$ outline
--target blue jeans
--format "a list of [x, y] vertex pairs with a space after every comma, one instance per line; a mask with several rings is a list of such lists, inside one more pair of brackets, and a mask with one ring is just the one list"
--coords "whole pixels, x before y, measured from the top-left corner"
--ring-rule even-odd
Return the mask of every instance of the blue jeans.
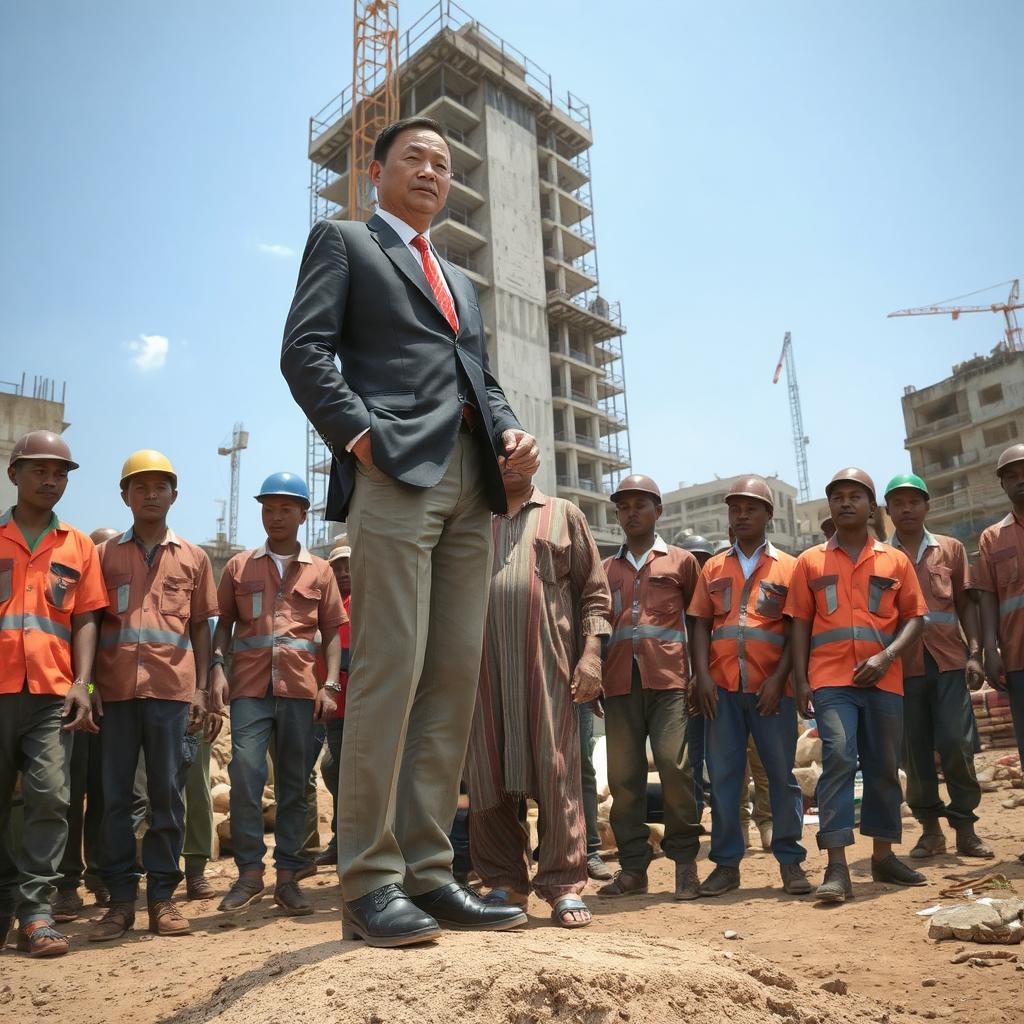
[[269, 685], [267, 694], [261, 698], [239, 697], [230, 702], [232, 758], [229, 764], [231, 833], [235, 860], [240, 872], [262, 870], [265, 851], [262, 799], [267, 779], [267, 756], [270, 744], [274, 744], [276, 810], [274, 863], [277, 870], [299, 870], [309, 862], [302, 852], [306, 835], [307, 800], [306, 791], [310, 776], [309, 749], [313, 740], [313, 699], [277, 698]]
[[577, 711], [581, 748], [581, 781], [583, 809], [585, 818], [588, 856], [598, 853], [600, 849], [600, 838], [598, 829], [596, 779], [592, 758], [595, 743], [594, 736], [594, 714], [592, 706], [588, 704], [577, 704]]
[[340, 755], [344, 730], [344, 718], [329, 720], [326, 724], [326, 738], [327, 751], [320, 762], [320, 774], [332, 798], [331, 838], [328, 844], [328, 850], [337, 852], [337, 826], [338, 798], [340, 779]]
[[844, 847], [854, 843], [854, 778], [859, 766], [864, 777], [860, 829], [863, 835], [889, 842], [899, 842], [902, 835], [901, 807], [902, 795], [898, 774], [903, 733], [903, 696], [873, 688], [846, 686], [821, 688], [812, 692], [817, 726], [823, 745], [822, 773], [817, 787], [820, 821], [817, 843], [820, 849]]
[[688, 719], [687, 734], [687, 739], [690, 755], [690, 763], [693, 774], [694, 784], [694, 794], [698, 820], [701, 818], [705, 804], [704, 774], [705, 756], [705, 717], [699, 713], [692, 713]]
[[758, 713], [756, 693], [728, 692], [718, 687], [716, 716], [705, 721], [706, 755], [711, 783], [712, 833], [710, 859], [721, 866], [737, 867], [745, 854], [739, 809], [746, 775], [748, 736], [752, 736], [767, 776], [773, 823], [772, 853], [781, 864], [801, 863], [807, 852], [801, 844], [803, 813], [802, 793], [793, 775], [796, 745], [796, 710], [794, 698], [781, 698], [778, 715], [764, 717]]
[[150, 824], [142, 840], [142, 864], [147, 877], [147, 898], [150, 903], [171, 898], [183, 876], [179, 865], [184, 839], [184, 802], [182, 794], [188, 743], [195, 742], [186, 736], [189, 702], [157, 699], [133, 699], [104, 703], [100, 737], [104, 802], [103, 833], [100, 874], [114, 902], [132, 902], [136, 899], [140, 874], [136, 862], [136, 841], [133, 826], [134, 784], [141, 751], [145, 758]]
[[99, 735], [78, 731], [73, 734], [72, 749], [69, 766], [70, 800], [68, 812], [68, 837], [60, 867], [61, 877], [57, 888], [62, 891], [75, 891], [83, 879], [88, 887], [93, 888], [99, 884], [99, 867], [102, 836], [103, 803], [102, 794], [102, 764]]
[[1010, 700], [1011, 714], [1022, 765], [1024, 765], [1024, 670], [1006, 672], [1008, 693]]

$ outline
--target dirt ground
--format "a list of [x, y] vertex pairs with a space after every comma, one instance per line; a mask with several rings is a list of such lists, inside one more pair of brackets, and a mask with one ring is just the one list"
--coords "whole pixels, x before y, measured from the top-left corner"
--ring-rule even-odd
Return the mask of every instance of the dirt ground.
[[[162, 940], [138, 929], [115, 944], [91, 945], [84, 941], [95, 907], [65, 929], [73, 938], [72, 954], [58, 961], [33, 961], [9, 948], [0, 959], [0, 1019], [98, 1024], [203, 1024], [217, 1017], [225, 1024], [293, 1024], [297, 1022], [379, 1024], [434, 1024], [460, 1018], [464, 1023], [541, 1024], [552, 1021], [604, 1024], [629, 1021], [750, 1024], [776, 1020], [801, 1024], [894, 1023], [923, 1018], [986, 1024], [1019, 1024], [1024, 1017], [1024, 968], [1005, 962], [985, 968], [952, 965], [958, 942], [931, 942], [917, 910], [936, 904], [946, 875], [1001, 870], [1024, 895], [1024, 808], [1002, 809], [1005, 791], [985, 794], [979, 828], [998, 853], [995, 862], [966, 862], [949, 855], [926, 862], [927, 887], [901, 889], [870, 882], [867, 843], [859, 839], [851, 857], [856, 899], [844, 906], [825, 908], [782, 894], [774, 859], [759, 850], [744, 860], [742, 890], [717, 900], [680, 904], [671, 899], [672, 865], [661, 858], [651, 866], [651, 895], [616, 899], [587, 895], [596, 920], [591, 927], [572, 932], [553, 927], [545, 904], [531, 900], [529, 928], [504, 935], [445, 934], [436, 945], [386, 952], [340, 940], [337, 876], [325, 870], [302, 884], [315, 901], [316, 914], [299, 920], [281, 916], [266, 895], [260, 904], [232, 918], [217, 913], [214, 902], [182, 905], [194, 928], [189, 936]], [[219, 898], [235, 875], [231, 860], [221, 860], [209, 869]], [[824, 863], [814, 847], [814, 825], [804, 829], [812, 879], [819, 881]], [[710, 869], [705, 838], [700, 861], [701, 877]], [[906, 850], [913, 843], [914, 822], [908, 820]], [[1024, 962], [1024, 946], [1010, 947]]]

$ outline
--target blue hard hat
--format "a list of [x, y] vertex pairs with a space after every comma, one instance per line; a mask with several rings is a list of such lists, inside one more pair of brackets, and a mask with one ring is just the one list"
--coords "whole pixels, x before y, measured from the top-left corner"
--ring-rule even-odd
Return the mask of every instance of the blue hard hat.
[[287, 472], [278, 472], [270, 475], [264, 481], [259, 492], [255, 497], [258, 501], [265, 497], [272, 496], [280, 496], [293, 498], [302, 501], [308, 509], [311, 503], [305, 479], [295, 474]]

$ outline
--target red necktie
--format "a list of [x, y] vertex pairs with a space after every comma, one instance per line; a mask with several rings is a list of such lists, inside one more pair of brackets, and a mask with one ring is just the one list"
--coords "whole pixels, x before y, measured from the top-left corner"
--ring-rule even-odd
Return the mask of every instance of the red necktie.
[[430, 249], [427, 239], [422, 235], [417, 235], [413, 239], [411, 244], [420, 252], [424, 271], [437, 303], [440, 309], [457, 336], [459, 330], [459, 323], [452, 299], [441, 278], [440, 269]]

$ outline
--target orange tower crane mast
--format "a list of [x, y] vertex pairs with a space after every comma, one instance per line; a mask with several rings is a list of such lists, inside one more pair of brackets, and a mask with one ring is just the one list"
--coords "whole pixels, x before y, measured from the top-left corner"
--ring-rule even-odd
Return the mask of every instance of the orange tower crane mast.
[[[1004, 346], [1008, 352], [1024, 351], [1024, 338], [1022, 338], [1022, 329], [1018, 323], [1016, 311], [1024, 308], [1024, 304], [1020, 300], [1020, 283], [1018, 278], [970, 293], [927, 306], [895, 311], [887, 317], [948, 314], [955, 320], [963, 313], [988, 312], [1003, 313], [1006, 323]], [[947, 305], [1006, 284], [1012, 285], [1007, 301], [981, 305], [961, 306]]]
[[373, 189], [368, 172], [376, 138], [387, 125], [399, 118], [399, 69], [398, 0], [354, 0], [352, 111], [348, 219], [366, 221], [374, 214]]

